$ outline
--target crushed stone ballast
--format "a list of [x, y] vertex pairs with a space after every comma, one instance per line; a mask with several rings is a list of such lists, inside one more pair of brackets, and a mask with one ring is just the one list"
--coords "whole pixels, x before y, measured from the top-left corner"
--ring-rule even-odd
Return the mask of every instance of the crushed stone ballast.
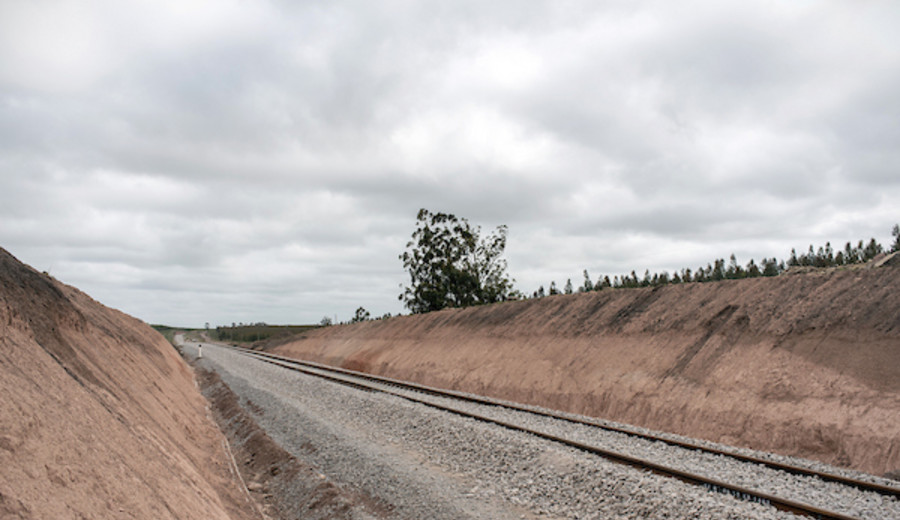
[[527, 426], [498, 417], [494, 414], [484, 414], [465, 408], [472, 405], [534, 415], [540, 418], [566, 422], [582, 427], [595, 428], [618, 434], [632, 436], [647, 441], [699, 452], [706, 456], [727, 457], [751, 467], [751, 472], [758, 467], [798, 476], [804, 479], [816, 479], [840, 486], [853, 488], [861, 492], [883, 496], [894, 502], [900, 494], [900, 489], [884, 484], [812, 469], [788, 463], [735, 452], [622, 427], [604, 424], [598, 421], [559, 412], [458, 392], [448, 391], [417, 384], [236, 347], [231, 347], [242, 353], [288, 369], [295, 370], [344, 385], [369, 391], [377, 391], [449, 412], [533, 435], [626, 464], [671, 477], [746, 500], [772, 505], [779, 509], [816, 518], [841, 519], [857, 518], [850, 507], [851, 512], [828, 509], [834, 506], [829, 501], [821, 505], [779, 495], [741, 484], [736, 484], [698, 472], [690, 471], [640, 456], [606, 448], [566, 436]]

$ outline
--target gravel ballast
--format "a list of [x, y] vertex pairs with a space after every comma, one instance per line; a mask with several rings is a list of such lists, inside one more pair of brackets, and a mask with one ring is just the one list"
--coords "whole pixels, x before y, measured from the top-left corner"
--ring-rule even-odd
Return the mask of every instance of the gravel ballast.
[[[789, 514], [622, 465], [525, 434], [437, 410], [392, 396], [354, 389], [255, 360], [228, 349], [204, 344], [202, 364], [218, 372], [259, 424], [287, 451], [333, 480], [382, 501], [385, 510], [401, 518], [793, 518]], [[506, 411], [495, 407], [454, 402], [452, 406], [470, 408], [479, 413], [550, 433], [640, 456], [773, 494], [833, 509], [864, 518], [899, 518], [900, 512], [896, 500], [804, 477], [783, 474], [770, 469], [693, 451], [524, 413]], [[190, 344], [185, 349], [190, 354], [197, 350]]]
[[[900, 518], [900, 502], [871, 491], [863, 491], [834, 482], [824, 481], [816, 477], [788, 473], [759, 464], [747, 463], [731, 457], [671, 445], [663, 442], [638, 438], [626, 434], [538, 415], [524, 413], [506, 408], [445, 398], [373, 382], [368, 383], [393, 392], [445, 407], [453, 408], [588, 445], [601, 447], [634, 457], [646, 459], [685, 471], [803, 503], [815, 505], [838, 513], [861, 518]], [[743, 450], [748, 454], [759, 458], [782, 462], [885, 485], [896, 487], [896, 483], [878, 477], [840, 469], [809, 461]], [[678, 440], [721, 449], [729, 447], [682, 438]], [[611, 424], [618, 428], [637, 430], [627, 425]], [[584, 420], [591, 418], [572, 416]], [[645, 432], [659, 436], [658, 432]], [[529, 409], [540, 411], [536, 406]]]

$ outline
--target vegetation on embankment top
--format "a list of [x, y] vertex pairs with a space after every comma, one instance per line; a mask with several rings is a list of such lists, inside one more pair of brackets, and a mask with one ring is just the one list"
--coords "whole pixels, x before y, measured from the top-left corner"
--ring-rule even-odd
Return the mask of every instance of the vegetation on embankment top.
[[[490, 235], [482, 237], [480, 226], [471, 226], [467, 219], [440, 212], [435, 213], [423, 208], [418, 212], [416, 227], [400, 258], [410, 278], [399, 298], [414, 315], [450, 308], [462, 308], [496, 303], [511, 300], [536, 299], [554, 295], [627, 288], [654, 287], [695, 282], [714, 282], [739, 279], [777, 276], [794, 267], [820, 267], [853, 266], [869, 262], [887, 250], [873, 237], [866, 243], [861, 239], [855, 247], [848, 241], [842, 250], [835, 251], [829, 242], [815, 250], [811, 244], [808, 253], [799, 255], [794, 248], [787, 262], [774, 258], [764, 258], [758, 265], [752, 257], [744, 268], [733, 253], [727, 263], [722, 257], [696, 269], [684, 268], [671, 274], [666, 271], [651, 274], [648, 268], [641, 278], [634, 269], [627, 275], [600, 276], [593, 282], [587, 269], [583, 270], [583, 283], [576, 289], [570, 277], [561, 290], [552, 280], [546, 292], [543, 285], [529, 295], [514, 288], [514, 281], [507, 272], [507, 263], [503, 255], [506, 246], [507, 228], [503, 225]], [[894, 224], [892, 231], [894, 242], [887, 251], [900, 252], [900, 225]], [[351, 322], [367, 321], [372, 317], [360, 306]], [[330, 326], [331, 320], [326, 317], [321, 324]]]
[[175, 340], [174, 336], [181, 332], [185, 332], [198, 331], [201, 329], [180, 328], [176, 327], [172, 327], [165, 325], [161, 325], [157, 324], [155, 325], [151, 325], [151, 327], [164, 336], [171, 344], [175, 345]]
[[152, 325], [150, 326], [164, 336], [170, 343], [175, 344], [174, 336], [179, 333], [185, 333], [187, 339], [197, 341], [219, 341], [237, 344], [247, 344], [272, 339], [284, 338], [311, 330], [320, 327], [320, 325], [270, 325], [265, 323], [245, 324], [241, 323], [228, 326], [218, 326], [214, 329], [204, 328], [193, 328], [173, 327], [166, 325]]
[[260, 341], [272, 339], [284, 338], [318, 328], [321, 325], [271, 325], [264, 323], [257, 323], [253, 324], [232, 324], [232, 326], [218, 326], [213, 330], [208, 331], [210, 338], [217, 341], [221, 341], [233, 343], [254, 343]]
[[829, 241], [816, 249], [811, 244], [807, 253], [799, 254], [793, 248], [787, 261], [774, 258], [764, 258], [758, 265], [752, 257], [745, 267], [739, 264], [735, 255], [731, 255], [728, 263], [722, 257], [693, 271], [689, 268], [684, 268], [671, 274], [666, 271], [652, 274], [646, 269], [642, 278], [633, 269], [629, 275], [615, 276], [611, 279], [607, 276], [599, 276], [594, 283], [587, 270], [582, 271], [584, 279], [581, 286], [576, 289], [569, 278], [562, 289], [558, 288], [555, 281], [551, 282], [547, 293], [541, 285], [530, 297], [535, 298], [563, 293], [598, 291], [607, 288], [623, 288], [654, 287], [662, 285], [696, 282], [715, 282], [723, 280], [778, 276], [790, 269], [798, 267], [856, 267], [868, 263], [885, 252], [892, 253], [900, 251], [900, 225], [895, 225], [892, 230], [894, 241], [889, 248], [885, 248], [873, 237], [867, 243], [860, 239], [855, 247], [848, 241], [842, 250], [834, 250]]

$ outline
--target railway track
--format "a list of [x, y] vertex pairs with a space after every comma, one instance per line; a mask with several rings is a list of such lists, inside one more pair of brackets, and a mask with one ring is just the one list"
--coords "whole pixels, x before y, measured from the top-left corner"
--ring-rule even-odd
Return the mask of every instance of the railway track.
[[758, 465], [780, 472], [830, 482], [883, 496], [888, 500], [896, 500], [900, 495], [900, 488], [885, 485], [742, 454], [613, 426], [561, 413], [459, 392], [448, 391], [422, 385], [236, 347], [230, 347], [246, 355], [292, 370], [362, 390], [380, 392], [455, 414], [526, 433], [625, 464], [677, 479], [746, 500], [770, 505], [780, 510], [819, 519], [856, 519], [860, 517], [829, 509], [828, 504], [814, 505], [694, 472], [676, 468], [649, 458], [605, 448], [597, 443], [589, 443], [527, 426], [486, 413], [467, 410], [461, 403], [512, 411], [597, 429], [712, 455], [730, 458], [745, 463]]

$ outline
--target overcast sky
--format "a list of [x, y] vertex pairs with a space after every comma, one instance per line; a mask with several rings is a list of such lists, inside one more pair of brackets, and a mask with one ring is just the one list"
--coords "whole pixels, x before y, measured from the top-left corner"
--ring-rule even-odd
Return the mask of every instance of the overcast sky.
[[487, 230], [509, 225], [507, 260], [518, 289], [529, 293], [552, 280], [580, 284], [583, 268], [596, 275], [695, 268], [735, 252], [740, 263], [764, 257], [788, 258], [791, 249], [874, 237], [886, 245], [900, 212], [900, 3], [893, 1], [465, 1], [357, 1], [153, 0], [64, 2], [0, 0], [0, 245], [24, 262], [146, 322], [186, 326], [237, 322], [316, 323], [325, 315], [346, 321], [360, 305], [375, 315], [403, 310], [397, 296], [407, 277], [398, 258], [414, 228], [418, 208], [454, 213]]

